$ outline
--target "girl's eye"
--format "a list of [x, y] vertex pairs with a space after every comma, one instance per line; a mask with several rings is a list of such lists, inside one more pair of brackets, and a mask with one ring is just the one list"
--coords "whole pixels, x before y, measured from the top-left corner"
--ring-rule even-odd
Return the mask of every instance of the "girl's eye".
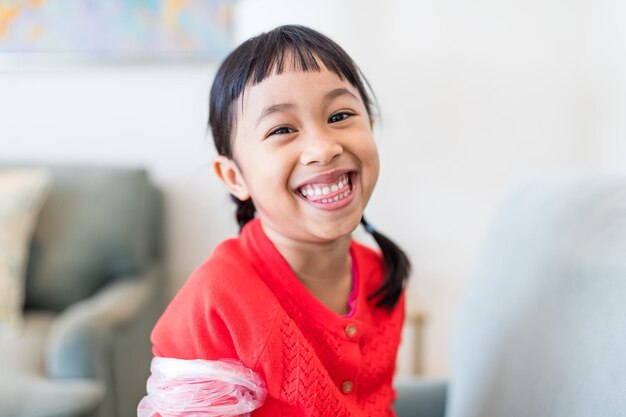
[[269, 136], [278, 134], [279, 135], [286, 134], [294, 132], [295, 131], [291, 128], [287, 127], [280, 127], [274, 130], [269, 133]]
[[340, 112], [342, 113], [337, 113], [333, 115], [329, 118], [329, 123], [335, 123], [346, 119], [353, 115], [352, 113], [344, 112]]

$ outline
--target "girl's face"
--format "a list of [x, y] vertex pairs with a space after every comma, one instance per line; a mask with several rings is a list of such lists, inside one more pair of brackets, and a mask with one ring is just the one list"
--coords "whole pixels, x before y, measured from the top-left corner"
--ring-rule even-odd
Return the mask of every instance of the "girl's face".
[[237, 107], [233, 146], [234, 162], [219, 156], [215, 163], [216, 170], [234, 195], [243, 200], [251, 196], [265, 230], [288, 239], [303, 242], [325, 242], [349, 235], [358, 225], [376, 183], [379, 171], [379, 159], [372, 133], [371, 119], [357, 90], [348, 82], [322, 67], [322, 72], [289, 71], [270, 76], [258, 84], [248, 87], [240, 100], [235, 103]]

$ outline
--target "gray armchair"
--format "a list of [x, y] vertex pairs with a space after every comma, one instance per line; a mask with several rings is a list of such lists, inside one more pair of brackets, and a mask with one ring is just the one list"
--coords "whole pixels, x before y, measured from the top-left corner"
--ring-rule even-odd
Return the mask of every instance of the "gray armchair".
[[593, 174], [562, 173], [538, 176], [521, 181], [503, 200], [490, 227], [477, 267], [469, 283], [456, 330], [453, 353], [453, 374], [445, 396], [445, 385], [429, 383], [403, 387], [398, 404], [399, 415], [421, 417], [621, 417], [626, 416], [626, 176]]
[[0, 341], [0, 417], [78, 417], [128, 417], [136, 415], [136, 405], [144, 394], [151, 356], [149, 334], [164, 306], [162, 255], [162, 204], [160, 194], [150, 183], [145, 171], [138, 169], [74, 166], [51, 166], [53, 177], [52, 189], [40, 214], [33, 238], [27, 271], [25, 313], [25, 329], [19, 337]]

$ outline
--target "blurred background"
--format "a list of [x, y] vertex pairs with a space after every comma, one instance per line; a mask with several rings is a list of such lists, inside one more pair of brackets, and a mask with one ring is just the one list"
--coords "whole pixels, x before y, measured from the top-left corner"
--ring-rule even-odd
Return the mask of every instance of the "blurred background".
[[[426, 376], [443, 377], [450, 375], [449, 355], [456, 313], [487, 225], [498, 198], [512, 181], [532, 171], [568, 169], [626, 171], [626, 3], [608, 0], [472, 0], [423, 1], [325, 0], [237, 0], [231, 3], [232, 47], [252, 36], [281, 24], [298, 23], [315, 28], [337, 41], [356, 61], [376, 92], [381, 113], [376, 129], [381, 161], [381, 178], [367, 211], [370, 222], [405, 248], [415, 265], [409, 288], [409, 310], [424, 315], [420, 346], [415, 346], [415, 327], [407, 325], [399, 359], [399, 373], [410, 373], [417, 360]], [[151, 178], [165, 194], [166, 222], [166, 276], [168, 297], [172, 297], [218, 242], [237, 233], [233, 207], [226, 192], [212, 172], [211, 163], [216, 153], [207, 131], [208, 93], [220, 59], [98, 61], [49, 58], [22, 60], [19, 54], [0, 53], [0, 161], [35, 161], [148, 167]]]

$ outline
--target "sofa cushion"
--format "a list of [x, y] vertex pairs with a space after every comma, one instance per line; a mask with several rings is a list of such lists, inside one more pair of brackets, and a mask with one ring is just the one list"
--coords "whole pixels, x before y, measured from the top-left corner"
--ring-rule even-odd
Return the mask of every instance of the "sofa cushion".
[[19, 337], [0, 339], [0, 370], [0, 405], [0, 417], [17, 417], [51, 415], [79, 415], [96, 408], [104, 396], [104, 388], [101, 382], [93, 380], [68, 379], [64, 380], [53, 380], [47, 377], [44, 371], [43, 358], [43, 350], [46, 345], [46, 340], [50, 328], [55, 318], [54, 314], [45, 312], [28, 312], [25, 316], [24, 327]]
[[39, 211], [47, 193], [50, 180], [50, 176], [47, 171], [39, 169], [1, 169], [0, 174], [0, 338], [9, 337], [13, 334], [18, 333], [22, 320], [22, 312], [24, 301], [25, 273], [31, 239]]
[[93, 294], [107, 282], [119, 276], [127, 276], [137, 272], [149, 261], [151, 242], [150, 234], [154, 219], [150, 217], [151, 191], [145, 170], [107, 167], [52, 166], [53, 182], [49, 197], [41, 212], [40, 217], [33, 239], [26, 282], [26, 308], [60, 311], [72, 304]]
[[626, 263], [626, 176], [563, 173], [534, 177], [520, 183], [503, 200], [491, 225], [459, 315], [458, 331], [455, 336], [453, 375], [447, 411], [447, 417], [549, 417], [624, 416], [626, 411]]

